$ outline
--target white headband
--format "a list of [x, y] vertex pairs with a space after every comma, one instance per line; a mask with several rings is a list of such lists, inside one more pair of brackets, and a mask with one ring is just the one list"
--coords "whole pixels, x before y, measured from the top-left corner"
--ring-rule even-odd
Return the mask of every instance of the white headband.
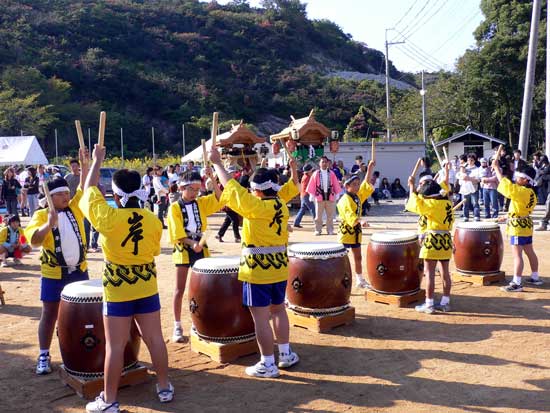
[[522, 172], [514, 172], [514, 177], [515, 179], [519, 178], [523, 178], [529, 181], [530, 184], [533, 185], [535, 184], [535, 182], [531, 177], [526, 174]]
[[112, 181], [112, 187], [113, 193], [121, 197], [120, 202], [123, 207], [127, 204], [128, 200], [132, 197], [136, 197], [144, 202], [148, 199], [149, 191], [144, 189], [140, 189], [136, 190], [131, 193], [127, 193], [122, 190]]
[[431, 175], [426, 175], [422, 176], [419, 180], [419, 184], [421, 184], [426, 181], [431, 180], [433, 180], [433, 176]]
[[255, 190], [264, 191], [268, 189], [272, 189], [276, 192], [278, 192], [281, 188], [279, 185], [271, 181], [267, 181], [260, 184], [253, 182], [250, 183], [250, 185], [251, 189]]
[[178, 186], [186, 186], [194, 184], [202, 184], [202, 181], [200, 180], [186, 181], [188, 180], [179, 180], [178, 182]]
[[50, 195], [51, 195], [62, 192], [70, 192], [70, 190], [68, 186], [61, 186], [63, 187], [58, 187], [53, 189], [49, 191]]

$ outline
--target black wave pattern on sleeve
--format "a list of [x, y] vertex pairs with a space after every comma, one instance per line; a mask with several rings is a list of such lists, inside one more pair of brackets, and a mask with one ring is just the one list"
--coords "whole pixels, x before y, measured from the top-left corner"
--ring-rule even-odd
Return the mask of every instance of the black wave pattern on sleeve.
[[[242, 266], [246, 266], [252, 269], [255, 269], [259, 267], [264, 270], [267, 270], [271, 268], [279, 269], [288, 266], [288, 257], [286, 249], [284, 252], [272, 253], [263, 253], [242, 255], [240, 265]], [[247, 245], [243, 243], [243, 248], [256, 248], [254, 244]]]

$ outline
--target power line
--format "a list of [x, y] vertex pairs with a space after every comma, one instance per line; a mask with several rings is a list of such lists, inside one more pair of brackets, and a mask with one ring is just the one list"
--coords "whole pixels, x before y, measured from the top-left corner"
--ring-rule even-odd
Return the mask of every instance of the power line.
[[[402, 27], [402, 30], [403, 32], [408, 30], [412, 23], [413, 25], [415, 21], [418, 17], [426, 8], [430, 2], [432, 0], [426, 0], [426, 2], [422, 8], [419, 11], [403, 29]], [[392, 40], [393, 41], [396, 39]]]
[[421, 58], [431, 62], [435, 66], [441, 68], [444, 66], [444, 63], [440, 61], [436, 58], [432, 56], [410, 40], [410, 39], [398, 30], [394, 29], [401, 37], [401, 40], [405, 41], [408, 46], [409, 52], [414, 54]]
[[439, 13], [444, 6], [448, 4], [447, 2], [443, 1], [440, 6], [436, 9], [434, 13], [433, 13], [428, 17], [422, 21], [421, 21], [414, 27], [409, 31], [404, 33], [405, 36], [409, 37], [411, 36], [419, 30], [425, 27], [426, 23], [430, 21], [435, 15]]
[[416, 4], [418, 1], [419, 0], [414, 0], [410, 7], [409, 8], [405, 13], [398, 21], [399, 22], [395, 23], [393, 27], [397, 27], [401, 22], [409, 13]]
[[426, 67], [434, 71], [438, 71], [441, 69], [439, 66], [435, 66], [434, 64], [424, 60], [413, 53], [411, 53], [408, 49], [402, 47], [397, 49], [404, 54], [412, 60], [420, 65], [420, 67]]
[[439, 46], [431, 52], [432, 54], [440, 50], [441, 49], [460, 33], [465, 26], [471, 22], [481, 13], [480, 10], [476, 10], [474, 14], [467, 17], [466, 21], [463, 21], [463, 24], [459, 26], [459, 28]]

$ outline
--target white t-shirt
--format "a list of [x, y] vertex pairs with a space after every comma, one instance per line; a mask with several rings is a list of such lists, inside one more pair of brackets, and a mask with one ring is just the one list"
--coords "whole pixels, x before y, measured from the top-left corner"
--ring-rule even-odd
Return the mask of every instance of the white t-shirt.
[[196, 233], [197, 231], [197, 222], [195, 221], [195, 217], [193, 211], [193, 205], [191, 204], [185, 204], [186, 212], [187, 212], [188, 222], [187, 226], [185, 228], [186, 232], [191, 232]]
[[67, 266], [74, 267], [78, 265], [80, 256], [80, 249], [77, 236], [74, 231], [73, 227], [68, 218], [66, 212], [60, 211], [58, 214], [58, 228], [60, 236], [61, 247], [65, 261]]
[[327, 170], [322, 170], [321, 168], [320, 173], [320, 181], [323, 192], [328, 192], [329, 178], [329, 171]]

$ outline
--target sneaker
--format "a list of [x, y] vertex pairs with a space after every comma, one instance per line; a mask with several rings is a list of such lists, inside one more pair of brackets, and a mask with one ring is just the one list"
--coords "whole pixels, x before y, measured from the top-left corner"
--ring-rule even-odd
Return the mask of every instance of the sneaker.
[[464, 217], [463, 222], [469, 222], [469, 218], [465, 218]]
[[39, 375], [43, 375], [51, 373], [52, 369], [51, 368], [51, 358], [49, 354], [42, 354], [38, 357], [36, 369], [36, 374]]
[[367, 281], [363, 279], [364, 280], [356, 280], [355, 287], [358, 288], [367, 288], [368, 286], [368, 285]]
[[88, 249], [88, 253], [96, 253], [98, 252], [98, 248], [92, 248], [94, 247]]
[[528, 284], [538, 286], [543, 285], [544, 283], [540, 278], [536, 279], [530, 277], [523, 280]]
[[451, 312], [451, 308], [450, 303], [448, 303], [444, 305], [438, 304], [435, 305], [435, 309], [436, 311], [445, 312]]
[[157, 394], [161, 403], [167, 403], [172, 401], [174, 397], [174, 388], [173, 386], [170, 382], [169, 385], [168, 389], [166, 389], [160, 390], [158, 383], [156, 386]]
[[259, 362], [252, 366], [246, 368], [245, 371], [247, 375], [255, 377], [270, 378], [274, 378], [280, 375], [279, 371], [276, 365], [267, 366], [260, 360]]
[[176, 343], [180, 343], [184, 341], [183, 332], [183, 330], [181, 326], [177, 327], [175, 327], [174, 330], [172, 338], [172, 342]]
[[3, 260], [0, 265], [2, 267], [7, 267], [9, 266], [7, 262], [4, 260]]
[[294, 224], [293, 227], [296, 228], [304, 228], [302, 226], [298, 224]]
[[481, 221], [480, 220], [480, 217], [474, 217], [474, 221], [477, 222]]
[[22, 263], [20, 259], [15, 258], [13, 261], [14, 265], [22, 265]]
[[522, 286], [514, 283], [515, 282], [511, 282], [509, 285], [499, 288], [503, 291], [508, 292], [522, 292], [523, 290]]
[[331, 236], [329, 235], [334, 235], [334, 232], [327, 232], [327, 235]]
[[429, 314], [433, 314], [435, 311], [434, 307], [432, 304], [431, 306], [424, 303], [425, 304], [415, 306], [415, 310], [418, 312]]
[[223, 242], [223, 240], [221, 236], [220, 235], [216, 235], [215, 238], [216, 239], [220, 242]]
[[315, 230], [314, 235], [319, 236], [321, 235], [321, 232], [320, 231], [316, 231]]
[[86, 406], [86, 412], [91, 413], [119, 413], [120, 411], [119, 403], [115, 401], [115, 402], [109, 404], [104, 401], [104, 392], [101, 392], [99, 396], [92, 402], [88, 403]]
[[533, 230], [537, 231], [547, 231], [547, 225], [541, 224]]
[[290, 353], [280, 353], [279, 356], [278, 367], [281, 368], [288, 368], [298, 363], [300, 359], [298, 355], [294, 352], [290, 351]]
[[235, 243], [241, 243], [241, 238], [235, 238]]

